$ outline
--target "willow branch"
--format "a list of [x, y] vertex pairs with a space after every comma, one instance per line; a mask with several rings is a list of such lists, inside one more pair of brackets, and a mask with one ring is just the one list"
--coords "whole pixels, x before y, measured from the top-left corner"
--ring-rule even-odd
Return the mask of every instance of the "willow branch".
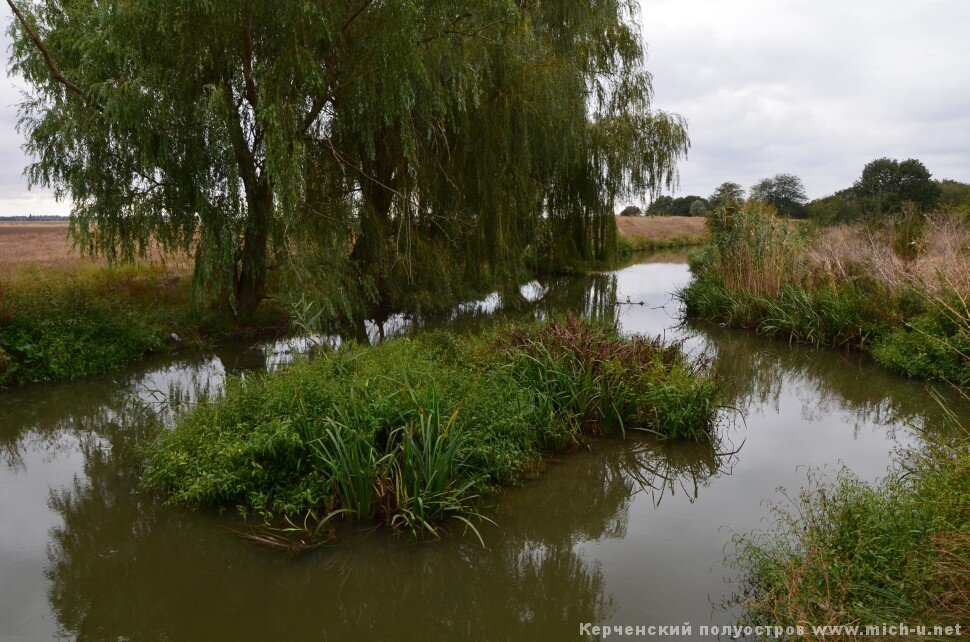
[[88, 95], [77, 85], [64, 76], [57, 65], [52, 54], [40, 37], [35, 29], [30, 25], [25, 16], [12, 0], [6, 0], [17, 19], [19, 23], [31, 40], [43, 55], [47, 66], [57, 81], [69, 90], [83, 99], [86, 104], [93, 104]]

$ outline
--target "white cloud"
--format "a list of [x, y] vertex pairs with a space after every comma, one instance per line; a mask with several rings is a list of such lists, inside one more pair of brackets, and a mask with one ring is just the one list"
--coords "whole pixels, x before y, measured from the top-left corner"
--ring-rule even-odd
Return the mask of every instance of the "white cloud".
[[731, 179], [748, 187], [761, 177], [790, 171], [802, 177], [811, 196], [825, 195], [853, 183], [867, 161], [882, 156], [921, 158], [936, 176], [970, 181], [970, 78], [964, 69], [970, 57], [970, 3], [965, 0], [812, 0], [641, 0], [641, 20], [649, 51], [648, 68], [654, 75], [658, 107], [687, 116], [693, 145], [689, 160], [681, 166], [681, 193], [709, 194], [718, 183]]

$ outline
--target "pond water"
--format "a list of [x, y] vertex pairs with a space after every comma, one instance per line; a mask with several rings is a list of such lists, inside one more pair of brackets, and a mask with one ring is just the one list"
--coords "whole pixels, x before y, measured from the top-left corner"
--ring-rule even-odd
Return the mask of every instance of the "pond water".
[[[640, 438], [604, 440], [553, 461], [546, 474], [493, 497], [488, 512], [498, 526], [482, 526], [485, 548], [470, 536], [452, 535], [439, 542], [416, 543], [375, 530], [345, 527], [339, 543], [293, 559], [261, 549], [234, 536], [235, 517], [170, 509], [137, 490], [137, 448], [153, 421], [220, 389], [227, 372], [282, 367], [310, 344], [307, 340], [224, 346], [210, 354], [168, 355], [109, 376], [0, 392], [0, 639], [265, 640], [284, 638], [332, 640], [579, 639], [582, 622], [640, 626], [692, 624], [695, 635], [701, 625], [730, 623], [734, 614], [718, 605], [738, 587], [732, 572], [721, 563], [733, 533], [761, 528], [770, 511], [762, 504], [782, 486], [795, 493], [806, 481], [808, 468], [824, 467], [831, 475], [843, 464], [869, 480], [884, 474], [896, 449], [914, 443], [918, 426], [932, 427], [940, 413], [922, 384], [893, 376], [859, 355], [806, 349], [714, 327], [679, 325], [680, 307], [671, 294], [691, 278], [683, 255], [648, 256], [615, 273], [547, 280], [524, 286], [514, 314], [548, 314], [565, 309], [615, 319], [624, 331], [681, 340], [690, 352], [711, 354], [730, 387], [732, 411], [725, 412], [715, 444], [664, 444]], [[465, 326], [502, 311], [502, 300], [491, 297], [462, 307], [444, 322]], [[417, 323], [401, 317], [368, 328], [372, 336], [387, 336]]]

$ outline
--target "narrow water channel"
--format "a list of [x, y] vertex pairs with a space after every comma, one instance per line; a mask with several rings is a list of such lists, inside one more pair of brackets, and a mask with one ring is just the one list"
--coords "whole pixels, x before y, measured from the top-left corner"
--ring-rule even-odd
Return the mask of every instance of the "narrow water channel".
[[[242, 541], [230, 533], [234, 517], [174, 510], [137, 491], [137, 446], [150, 423], [219, 390], [226, 372], [280, 367], [307, 345], [305, 341], [223, 346], [212, 354], [165, 356], [111, 376], [0, 392], [0, 639], [252, 640], [297, 639], [330, 640], [578, 640], [582, 622], [640, 626], [731, 623], [733, 613], [718, 606], [737, 586], [721, 559], [733, 533], [759, 528], [769, 513], [763, 504], [780, 486], [796, 492], [805, 482], [808, 468], [847, 466], [869, 480], [884, 474], [895, 450], [916, 440], [915, 427], [932, 426], [939, 412], [921, 384], [893, 376], [861, 356], [799, 348], [720, 328], [681, 326], [674, 291], [691, 278], [683, 255], [648, 256], [617, 273], [549, 280], [525, 286], [518, 314], [548, 314], [565, 310], [616, 318], [624, 331], [682, 340], [689, 351], [714, 355], [739, 413], [725, 412], [715, 445], [665, 444], [634, 437], [604, 441], [555, 461], [544, 475], [495, 496], [489, 513], [499, 526], [484, 526], [485, 549], [473, 538], [455, 535], [438, 542], [417, 544], [374, 530], [347, 529], [337, 545], [290, 559]], [[467, 324], [500, 311], [501, 301], [492, 297], [457, 311], [447, 323]], [[399, 317], [371, 330], [373, 335], [392, 334], [410, 325]]]

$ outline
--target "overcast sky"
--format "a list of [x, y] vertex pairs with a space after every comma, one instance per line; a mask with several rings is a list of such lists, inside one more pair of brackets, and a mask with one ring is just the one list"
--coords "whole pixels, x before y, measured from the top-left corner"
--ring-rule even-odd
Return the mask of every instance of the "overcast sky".
[[[730, 179], [747, 187], [763, 177], [786, 171], [801, 176], [811, 197], [823, 196], [854, 182], [867, 161], [883, 156], [921, 159], [936, 177], [970, 181], [970, 0], [642, 0], [641, 20], [649, 51], [648, 67], [654, 75], [657, 107], [682, 114], [689, 120], [692, 147], [689, 160], [681, 165], [681, 193], [709, 194], [719, 183]], [[67, 213], [70, 204], [56, 202], [40, 189], [29, 193], [22, 172], [27, 160], [20, 151], [21, 137], [15, 130], [18, 91], [15, 79], [0, 80], [0, 215]], [[8, 40], [4, 34], [1, 47], [6, 57]]]

